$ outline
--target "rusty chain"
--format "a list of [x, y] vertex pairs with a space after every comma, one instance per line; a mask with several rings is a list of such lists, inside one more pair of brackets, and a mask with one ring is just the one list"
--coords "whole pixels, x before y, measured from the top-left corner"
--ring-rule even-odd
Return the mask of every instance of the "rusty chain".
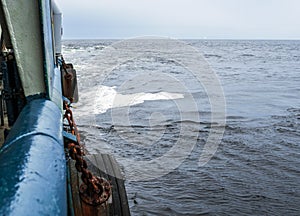
[[66, 130], [76, 136], [78, 142], [72, 142], [68, 143], [66, 147], [69, 151], [69, 155], [72, 159], [76, 161], [75, 166], [77, 171], [81, 173], [81, 177], [82, 183], [79, 188], [80, 196], [83, 201], [89, 204], [94, 205], [99, 205], [107, 201], [111, 195], [111, 186], [109, 182], [105, 179], [94, 175], [88, 170], [86, 160], [83, 158], [84, 154], [82, 147], [80, 144], [80, 138], [75, 121], [74, 120], [72, 111], [67, 101], [64, 101], [64, 108], [65, 110], [64, 119], [67, 119], [69, 128]]

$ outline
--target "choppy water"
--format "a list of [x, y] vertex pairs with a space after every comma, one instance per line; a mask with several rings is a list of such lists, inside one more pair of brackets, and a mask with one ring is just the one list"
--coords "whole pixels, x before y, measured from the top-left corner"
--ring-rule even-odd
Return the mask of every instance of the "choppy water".
[[[140, 44], [134, 47], [140, 47], [140, 55], [133, 59], [127, 58], [132, 47], [128, 46], [124, 49], [107, 52], [106, 47], [117, 41], [101, 40], [64, 41], [63, 51], [65, 59], [73, 62], [77, 69], [80, 95], [80, 101], [76, 106], [75, 114], [86, 148], [90, 153], [109, 152], [119, 158], [128, 160], [120, 160], [125, 170], [127, 191], [132, 215], [300, 215], [300, 41], [221, 41], [189, 40], [185, 42], [201, 52], [219, 78], [224, 91], [226, 103], [226, 119], [225, 132], [217, 151], [209, 162], [203, 166], [199, 166], [199, 158], [207, 141], [211, 128], [222, 128], [218, 120], [211, 122], [210, 97], [204, 92], [205, 88], [191, 74], [188, 68], [171, 59], [165, 58], [159, 50], [153, 51]], [[175, 146], [180, 149], [176, 143], [182, 138], [185, 144], [193, 143], [179, 167], [167, 170], [166, 174], [153, 179], [135, 181], [137, 176], [143, 177], [148, 171], [148, 177], [157, 175], [151, 168], [147, 162], [160, 158], [176, 162], [177, 157], [163, 157]], [[167, 49], [182, 52], [173, 47], [161, 47], [163, 52]], [[139, 169], [135, 172], [131, 172], [135, 163]], [[104, 69], [112, 67], [108, 74]], [[192, 53], [182, 53], [187, 56]]]

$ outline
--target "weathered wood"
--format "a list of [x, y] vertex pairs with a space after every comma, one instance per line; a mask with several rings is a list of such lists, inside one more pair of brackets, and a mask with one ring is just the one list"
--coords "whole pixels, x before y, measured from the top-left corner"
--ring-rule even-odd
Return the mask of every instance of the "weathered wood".
[[79, 187], [82, 182], [80, 177], [81, 175], [75, 168], [75, 162], [71, 161], [69, 164], [70, 176], [70, 181], [72, 189], [72, 197], [74, 209], [74, 216], [89, 215], [113, 216], [120, 215], [130, 215], [128, 203], [124, 182], [119, 166], [116, 161], [112, 156], [105, 154], [98, 154], [96, 155], [91, 155], [85, 156], [85, 161], [86, 159], [88, 165], [88, 169], [95, 175], [106, 179], [111, 182], [112, 186], [112, 197], [105, 203], [101, 205], [97, 206], [93, 206], [88, 204], [81, 200], [79, 193]]
[[[112, 175], [108, 175], [109, 180], [110, 180], [113, 187], [112, 186], [112, 191], [113, 197], [112, 195], [113, 203], [114, 203], [113, 206], [112, 211], [113, 209], [113, 215], [121, 215], [122, 213], [122, 209], [121, 205], [120, 198], [117, 181], [115, 177]], [[107, 171], [108, 169], [112, 174], [112, 169], [113, 169], [110, 164], [109, 157], [108, 159], [107, 155], [103, 154], [102, 157]]]
[[[99, 172], [99, 175], [103, 175], [101, 176], [105, 178], [105, 179], [110, 180], [110, 178], [108, 174], [109, 172], [109, 170], [107, 170], [105, 165], [104, 160], [102, 156], [95, 155], [91, 155], [94, 159], [96, 167], [98, 167], [101, 172]], [[109, 211], [111, 215], [115, 215], [115, 214], [116, 208], [115, 210], [114, 205], [109, 205]], [[114, 199], [116, 195], [115, 194], [113, 191], [113, 187], [112, 189], [112, 194], [110, 199], [111, 200], [109, 201], [114, 203], [113, 199]], [[92, 160], [91, 162], [93, 162]]]
[[75, 163], [73, 160], [69, 160], [70, 181], [71, 191], [72, 189], [71, 196], [73, 205], [74, 215], [83, 215], [82, 209], [81, 202], [79, 195], [79, 178], [78, 173], [75, 167]]
[[114, 173], [117, 178], [116, 179], [118, 187], [118, 193], [121, 204], [122, 210], [122, 214], [125, 215], [130, 215], [130, 213], [127, 196], [126, 190], [124, 184], [125, 186], [125, 182], [123, 178], [122, 179], [122, 174], [119, 166], [117, 162], [114, 157], [108, 157], [111, 163]]

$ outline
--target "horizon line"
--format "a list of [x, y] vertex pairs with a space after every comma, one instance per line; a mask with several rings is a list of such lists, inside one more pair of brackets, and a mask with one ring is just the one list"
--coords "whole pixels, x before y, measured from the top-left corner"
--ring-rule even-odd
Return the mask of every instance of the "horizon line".
[[[299, 41], [300, 39], [300, 38], [210, 38], [200, 37], [198, 38], [194, 37], [188, 38], [190, 37], [185, 37], [179, 38], [175, 37], [171, 37], [153, 36], [155, 37], [159, 37], [178, 40], [235, 40], [262, 41]], [[126, 40], [144, 37], [152, 37], [150, 36], [140, 36], [138, 37], [95, 37], [70, 37], [62, 38], [62, 40]]]

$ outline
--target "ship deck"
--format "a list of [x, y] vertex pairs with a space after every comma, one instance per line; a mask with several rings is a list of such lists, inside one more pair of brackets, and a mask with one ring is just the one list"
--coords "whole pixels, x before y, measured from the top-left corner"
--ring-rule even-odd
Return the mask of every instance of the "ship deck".
[[99, 154], [95, 155], [88, 155], [83, 158], [87, 161], [88, 169], [95, 175], [104, 178], [110, 182], [112, 186], [112, 195], [107, 202], [97, 206], [90, 205], [86, 203], [80, 198], [79, 191], [79, 187], [82, 182], [80, 176], [75, 167], [75, 162], [72, 160], [69, 161], [69, 175], [68, 179], [71, 189], [72, 204], [68, 206], [73, 206], [73, 215], [77, 216], [86, 215], [102, 215], [109, 216], [118, 215], [129, 216], [130, 212], [124, 183], [124, 179], [120, 167], [113, 156], [106, 154]]

